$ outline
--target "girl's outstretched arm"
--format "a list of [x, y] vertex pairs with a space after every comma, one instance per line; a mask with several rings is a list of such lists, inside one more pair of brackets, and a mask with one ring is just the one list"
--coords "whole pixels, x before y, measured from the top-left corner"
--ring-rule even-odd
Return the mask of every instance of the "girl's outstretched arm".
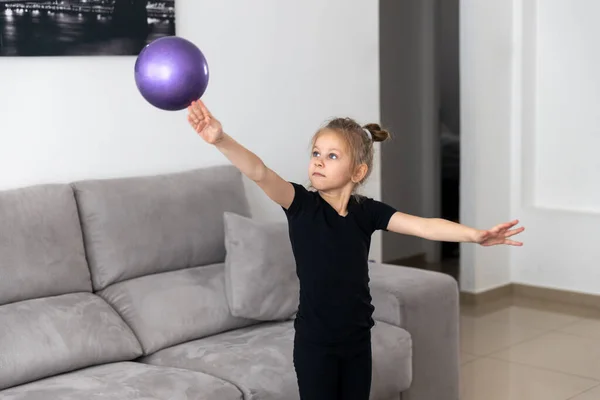
[[430, 240], [452, 242], [467, 242], [476, 243], [483, 246], [502, 245], [523, 246], [522, 242], [515, 241], [507, 239], [524, 231], [523, 227], [512, 229], [520, 221], [516, 220], [498, 225], [489, 230], [480, 230], [443, 219], [435, 218], [422, 218], [399, 212], [396, 212], [389, 221], [387, 230], [393, 232], [415, 236]]
[[224, 132], [221, 124], [208, 110], [202, 101], [199, 100], [192, 103], [188, 108], [188, 121], [194, 129], [207, 143], [212, 144], [224, 154], [230, 161], [235, 166], [247, 177], [257, 183], [260, 188], [274, 201], [281, 206], [287, 209], [292, 203], [295, 193], [292, 184], [283, 179], [264, 164], [260, 158], [240, 144]]

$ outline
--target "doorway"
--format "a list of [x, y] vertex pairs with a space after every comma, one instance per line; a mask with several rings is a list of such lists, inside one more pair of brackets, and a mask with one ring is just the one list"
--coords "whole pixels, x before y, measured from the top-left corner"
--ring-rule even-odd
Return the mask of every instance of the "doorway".
[[[380, 0], [380, 64], [381, 86], [381, 123], [393, 133], [393, 139], [381, 146], [382, 200], [403, 212], [426, 217], [437, 217], [459, 222], [460, 143], [459, 18], [459, 0], [412, 0], [400, 2], [393, 0]], [[455, 243], [439, 243], [384, 232], [382, 239], [382, 260], [387, 263], [435, 270], [449, 274], [459, 280], [459, 246]]]
[[[460, 208], [460, 84], [459, 57], [459, 14], [460, 0], [437, 0], [438, 6], [438, 16], [436, 24], [438, 28], [438, 68], [440, 97], [439, 130], [441, 161], [440, 165], [441, 185], [441, 218], [455, 222], [459, 222]], [[441, 270], [452, 275], [458, 279], [460, 260], [460, 244], [444, 242], [441, 249]]]

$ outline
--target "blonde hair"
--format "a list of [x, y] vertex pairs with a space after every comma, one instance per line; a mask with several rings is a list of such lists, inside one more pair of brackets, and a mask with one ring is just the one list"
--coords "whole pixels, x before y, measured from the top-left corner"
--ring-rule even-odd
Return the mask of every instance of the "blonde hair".
[[354, 120], [350, 118], [336, 118], [331, 120], [324, 126], [316, 132], [312, 139], [311, 144], [313, 147], [319, 137], [323, 134], [325, 130], [330, 130], [336, 132], [346, 143], [350, 152], [353, 170], [362, 164], [366, 165], [368, 169], [365, 176], [357, 185], [362, 185], [370, 175], [373, 165], [374, 148], [372, 143], [377, 142], [382, 142], [390, 138], [390, 133], [381, 128], [379, 124], [372, 123], [362, 126]]

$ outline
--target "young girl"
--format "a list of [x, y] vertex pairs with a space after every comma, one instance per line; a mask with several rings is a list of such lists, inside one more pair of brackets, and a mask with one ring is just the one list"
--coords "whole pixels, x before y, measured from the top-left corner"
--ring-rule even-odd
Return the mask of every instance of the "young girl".
[[486, 231], [474, 229], [442, 219], [421, 218], [401, 213], [381, 202], [353, 194], [358, 185], [363, 183], [371, 171], [373, 160], [373, 142], [385, 141], [390, 135], [375, 123], [362, 127], [349, 118], [334, 119], [311, 138], [313, 147], [307, 171], [313, 191], [283, 179], [265, 165], [261, 159], [223, 132], [220, 122], [214, 118], [200, 100], [189, 106], [188, 122], [203, 139], [217, 148], [247, 177], [257, 183], [271, 199], [282, 207], [288, 219], [290, 238], [296, 262], [300, 286], [300, 299], [298, 312], [295, 321], [294, 362], [301, 400], [369, 400], [372, 368], [370, 331], [373, 326], [371, 298], [369, 289], [368, 256], [372, 233], [378, 229], [440, 241], [471, 242], [486, 246], [502, 244], [518, 246], [523, 244], [507, 239], [525, 228], [511, 229], [518, 221], [502, 224]]

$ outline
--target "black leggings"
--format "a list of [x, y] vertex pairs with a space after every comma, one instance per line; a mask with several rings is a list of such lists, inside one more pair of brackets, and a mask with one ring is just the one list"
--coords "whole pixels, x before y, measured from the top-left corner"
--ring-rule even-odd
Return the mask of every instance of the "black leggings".
[[301, 400], [369, 400], [372, 372], [372, 360], [371, 343], [370, 338], [355, 343], [333, 346], [323, 346], [303, 341], [296, 338], [294, 345], [294, 365], [296, 371]]

